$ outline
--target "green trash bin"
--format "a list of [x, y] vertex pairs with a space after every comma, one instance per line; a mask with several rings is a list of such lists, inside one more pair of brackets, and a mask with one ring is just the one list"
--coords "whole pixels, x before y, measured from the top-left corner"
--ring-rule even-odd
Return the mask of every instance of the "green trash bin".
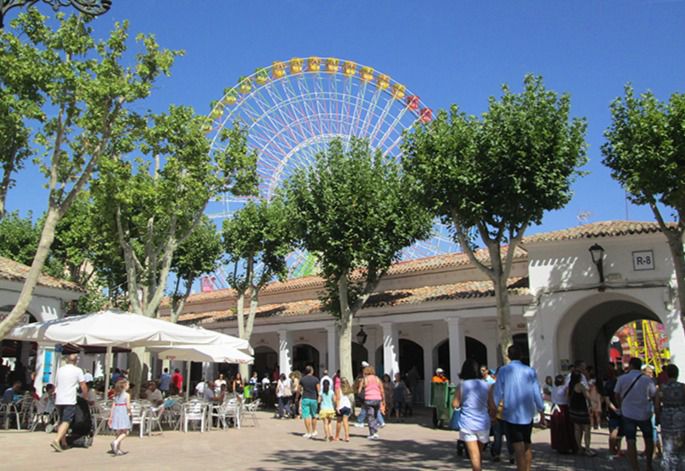
[[245, 385], [243, 391], [243, 397], [246, 401], [249, 400], [253, 399], [253, 385]]
[[430, 407], [433, 407], [433, 425], [437, 428], [441, 428], [449, 423], [452, 413], [452, 401], [456, 390], [456, 386], [448, 383], [431, 383]]

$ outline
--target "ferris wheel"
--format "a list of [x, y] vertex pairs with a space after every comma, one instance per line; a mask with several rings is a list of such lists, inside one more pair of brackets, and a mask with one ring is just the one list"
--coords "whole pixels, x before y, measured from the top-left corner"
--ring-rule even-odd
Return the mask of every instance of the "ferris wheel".
[[[270, 199], [278, 188], [298, 169], [310, 167], [317, 154], [326, 150], [331, 140], [338, 138], [347, 146], [353, 137], [366, 139], [372, 148], [379, 149], [386, 158], [399, 161], [401, 154], [400, 145], [404, 131], [418, 122], [428, 123], [432, 118], [432, 110], [426, 106], [419, 97], [387, 75], [355, 62], [336, 58], [308, 57], [275, 62], [270, 66], [257, 69], [253, 74], [240, 78], [235, 86], [227, 89], [224, 95], [211, 110], [206, 130], [210, 137], [213, 150], [222, 150], [224, 144], [220, 138], [222, 130], [239, 120], [248, 130], [248, 145], [258, 151], [259, 197]], [[414, 259], [456, 250], [456, 246], [444, 227], [436, 224], [432, 238], [405, 249], [402, 259]], [[226, 193], [208, 206], [210, 218], [227, 218], [244, 204], [245, 200]], [[313, 270], [315, 261], [305, 253], [296, 251], [288, 258], [292, 276], [307, 275]]]

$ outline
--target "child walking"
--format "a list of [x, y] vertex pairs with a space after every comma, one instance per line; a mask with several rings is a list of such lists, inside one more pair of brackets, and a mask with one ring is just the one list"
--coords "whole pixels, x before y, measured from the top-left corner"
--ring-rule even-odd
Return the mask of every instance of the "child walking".
[[131, 409], [130, 396], [128, 392], [130, 385], [126, 379], [122, 378], [117, 381], [114, 390], [114, 399], [108, 422], [109, 427], [115, 431], [116, 438], [111, 443], [111, 453], [118, 457], [127, 453], [121, 450], [121, 443], [131, 429], [131, 422], [130, 417]]
[[353, 390], [346, 378], [342, 378], [340, 387], [336, 389], [335, 393], [336, 411], [337, 418], [336, 427], [336, 431], [334, 441], [338, 441], [339, 439], [341, 428], [344, 428], [344, 441], [349, 443], [349, 418], [352, 408], [349, 396], [353, 394]]
[[333, 393], [331, 389], [330, 381], [326, 379], [323, 382], [323, 388], [319, 395], [320, 408], [319, 415], [324, 424], [324, 429], [325, 441], [333, 440], [331, 425], [332, 418], [335, 416], [335, 411], [333, 403]]

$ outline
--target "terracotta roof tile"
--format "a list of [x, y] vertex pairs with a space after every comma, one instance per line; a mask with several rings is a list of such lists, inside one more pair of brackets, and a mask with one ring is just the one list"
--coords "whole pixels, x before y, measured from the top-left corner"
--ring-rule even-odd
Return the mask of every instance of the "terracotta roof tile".
[[[23, 282], [26, 280], [30, 267], [12, 260], [4, 257], [0, 257], [0, 279], [12, 281]], [[56, 278], [48, 275], [43, 274], [39, 276], [38, 286], [81, 292], [85, 292], [84, 288], [77, 284], [72, 282]]]
[[[386, 276], [400, 275], [430, 271], [438, 269], [445, 269], [469, 266], [471, 262], [465, 253], [450, 253], [417, 259], [397, 262], [391, 266]], [[261, 295], [273, 294], [292, 290], [318, 288], [324, 288], [324, 280], [318, 276], [307, 276], [283, 281], [276, 281], [269, 284], [262, 290]], [[187, 304], [195, 303], [213, 300], [235, 298], [235, 292], [231, 289], [222, 289], [210, 292], [194, 294], [189, 297]], [[517, 248], [514, 260], [524, 260], [527, 256], [525, 249]], [[486, 262], [489, 258], [486, 250], [481, 249], [476, 252], [477, 259]], [[506, 253], [506, 247], [503, 247], [503, 254]]]
[[[470, 281], [451, 284], [410, 289], [392, 290], [374, 294], [369, 299], [363, 309], [391, 306], [408, 305], [439, 301], [481, 298], [494, 296], [494, 290], [490, 281]], [[320, 300], [316, 299], [309, 299], [290, 303], [262, 305], [258, 307], [257, 318], [303, 316], [320, 313], [322, 308]], [[216, 322], [232, 320], [235, 315], [233, 310], [225, 310], [182, 314], [180, 319], [180, 323], [189, 323], [210, 324]], [[509, 278], [508, 287], [511, 295], [525, 295], [529, 294], [527, 277]]]
[[605, 221], [592, 223], [570, 228], [557, 231], [539, 233], [524, 238], [523, 243], [529, 244], [544, 242], [584, 239], [590, 239], [602, 237], [614, 237], [630, 235], [647, 234], [662, 232], [657, 222], [626, 221], [620, 220], [618, 221]]

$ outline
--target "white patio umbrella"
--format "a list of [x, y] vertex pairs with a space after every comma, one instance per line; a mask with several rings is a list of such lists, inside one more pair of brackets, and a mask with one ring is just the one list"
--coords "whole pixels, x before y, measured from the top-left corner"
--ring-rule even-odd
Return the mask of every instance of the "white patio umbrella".
[[253, 357], [229, 345], [178, 345], [171, 347], [154, 347], [149, 350], [156, 352], [160, 359], [186, 361], [186, 399], [190, 397], [190, 362], [197, 362], [225, 363], [236, 364], [252, 364], [254, 360]]
[[35, 342], [42, 344], [72, 344], [82, 346], [107, 346], [105, 373], [106, 387], [109, 382], [109, 366], [111, 354], [111, 347], [116, 346], [125, 348], [184, 345], [197, 345], [222, 344], [246, 351], [251, 350], [248, 341], [210, 330], [179, 325], [163, 320], [126, 312], [108, 310], [94, 313], [68, 317], [50, 321], [33, 323], [14, 328], [6, 338], [15, 340]]

